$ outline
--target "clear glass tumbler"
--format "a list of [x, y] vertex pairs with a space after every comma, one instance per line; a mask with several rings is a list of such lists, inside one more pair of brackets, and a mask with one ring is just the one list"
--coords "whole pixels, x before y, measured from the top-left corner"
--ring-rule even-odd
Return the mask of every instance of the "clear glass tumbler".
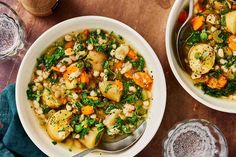
[[228, 155], [228, 149], [227, 142], [222, 132], [216, 126], [205, 120], [203, 120], [191, 119], [180, 123], [170, 130], [167, 137], [165, 139], [163, 143], [163, 151], [164, 157], [227, 157]]
[[5, 3], [0, 1], [0, 61], [5, 60], [5, 59], [11, 57], [9, 56], [13, 56], [18, 53], [17, 52], [24, 47], [24, 39], [25, 35], [24, 30], [21, 19], [19, 18], [17, 14], [9, 5]]

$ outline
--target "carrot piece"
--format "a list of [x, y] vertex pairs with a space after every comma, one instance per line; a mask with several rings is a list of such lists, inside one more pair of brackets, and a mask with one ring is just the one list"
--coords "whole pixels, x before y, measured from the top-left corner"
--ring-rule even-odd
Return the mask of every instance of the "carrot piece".
[[85, 40], [86, 39], [87, 39], [89, 34], [89, 30], [87, 29], [86, 28], [83, 32]]
[[118, 62], [114, 64], [114, 69], [117, 70], [122, 68], [123, 64], [123, 62], [121, 61]]
[[132, 50], [129, 51], [127, 56], [131, 59], [134, 60], [138, 60], [138, 57], [136, 52]]
[[73, 48], [74, 44], [74, 41], [70, 41], [68, 42], [64, 45], [64, 49], [71, 48]]
[[89, 82], [89, 78], [87, 73], [84, 71], [83, 71], [80, 76], [80, 82], [83, 83], [88, 83]]
[[214, 37], [211, 35], [212, 34], [208, 35], [208, 39], [210, 40]]
[[93, 106], [87, 105], [88, 106], [83, 106], [81, 109], [82, 114], [86, 115], [90, 115], [94, 113], [94, 111]]
[[127, 72], [123, 75], [127, 78], [132, 79], [133, 77], [133, 72], [131, 70]]
[[60, 98], [60, 101], [63, 102], [61, 103], [65, 105], [67, 103], [67, 99], [65, 98]]
[[75, 66], [70, 66], [68, 67], [67, 67], [66, 71], [70, 74], [79, 70], [79, 68]]
[[192, 26], [195, 31], [200, 29], [200, 27], [201, 29], [204, 24], [204, 20], [205, 20], [204, 16], [197, 16], [193, 18], [191, 22], [192, 22]]
[[69, 76], [70, 74], [66, 71], [63, 75], [63, 79], [65, 80], [69, 80]]
[[236, 10], [236, 5], [235, 3], [232, 7], [233, 10]]
[[211, 88], [218, 89], [220, 89], [224, 87], [227, 83], [227, 78], [223, 75], [222, 75], [217, 79], [213, 77], [209, 78], [209, 80], [207, 82], [207, 86]]
[[202, 75], [200, 78], [194, 79], [195, 84], [196, 83], [200, 83], [207, 82], [209, 78], [208, 77], [207, 75]]
[[187, 11], [183, 10], [184, 11], [181, 11], [178, 18], [178, 22], [182, 24], [183, 23], [185, 22], [188, 16], [188, 15]]
[[60, 72], [60, 69], [56, 67], [52, 66], [51, 69], [52, 70], [58, 72]]
[[63, 75], [63, 78], [66, 80], [68, 80], [71, 73], [75, 72], [79, 70], [79, 68], [75, 66], [70, 66], [68, 67], [67, 67], [66, 71]]
[[136, 84], [143, 88], [149, 89], [151, 86], [153, 82], [153, 81], [150, 75], [144, 72], [137, 72], [133, 74], [133, 79]]
[[119, 80], [115, 80], [115, 83], [118, 87], [121, 92], [123, 89], [123, 83]]
[[229, 38], [229, 47], [234, 51], [236, 51], [236, 35], [231, 35]]
[[194, 10], [195, 8], [196, 12], [201, 13], [205, 10], [204, 9], [200, 3], [198, 2], [194, 5]]

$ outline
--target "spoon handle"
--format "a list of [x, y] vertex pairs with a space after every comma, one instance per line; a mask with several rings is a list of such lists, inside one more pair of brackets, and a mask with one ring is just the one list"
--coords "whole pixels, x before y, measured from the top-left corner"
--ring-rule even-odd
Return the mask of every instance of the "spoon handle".
[[177, 36], [176, 40], [177, 39], [176, 43], [177, 57], [180, 67], [184, 70], [186, 70], [184, 64], [182, 62], [181, 58], [182, 58], [180, 53], [181, 53], [180, 47], [181, 48], [180, 44], [180, 40], [182, 32], [184, 29], [188, 24], [192, 17], [194, 13], [194, 0], [189, 0], [189, 11], [188, 16], [184, 23], [183, 24], [179, 29], [178, 34], [177, 32]]
[[95, 147], [93, 148], [91, 148], [83, 151], [78, 154], [77, 154], [72, 157], [83, 157], [88, 154], [92, 152], [98, 148]]
[[186, 21], [189, 21], [192, 17], [194, 13], [194, 0], [189, 0], [189, 14]]

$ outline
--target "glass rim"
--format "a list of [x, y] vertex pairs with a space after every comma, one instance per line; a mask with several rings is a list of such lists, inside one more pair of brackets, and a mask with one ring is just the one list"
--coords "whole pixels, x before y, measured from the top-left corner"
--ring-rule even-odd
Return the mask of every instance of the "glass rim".
[[[167, 149], [166, 149], [169, 144], [170, 140], [170, 138], [171, 140], [174, 134], [178, 129], [178, 128], [182, 127], [182, 126], [190, 123], [197, 122], [204, 123], [210, 126], [215, 129], [216, 129], [216, 130], [219, 134], [219, 136], [221, 136], [225, 145], [226, 151], [226, 153], [227, 157], [229, 153], [227, 140], [224, 135], [222, 131], [214, 124], [204, 119], [188, 119], [186, 120], [185, 120], [178, 122], [172, 127], [169, 129], [167, 134], [165, 138], [163, 139], [162, 144], [163, 151], [162, 153], [164, 156], [165, 157]], [[171, 132], [171, 136], [170, 134]]]

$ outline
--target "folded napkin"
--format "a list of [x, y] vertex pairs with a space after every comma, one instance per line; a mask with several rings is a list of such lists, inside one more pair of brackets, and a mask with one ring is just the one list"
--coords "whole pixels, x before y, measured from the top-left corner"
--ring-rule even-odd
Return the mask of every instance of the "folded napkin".
[[29, 138], [25, 132], [20, 122], [17, 112], [15, 98], [15, 86], [16, 85], [12, 84], [8, 86], [7, 86], [0, 95], [0, 157], [13, 157], [17, 156], [24, 157], [42, 157], [47, 156], [41, 152], [33, 143]]

